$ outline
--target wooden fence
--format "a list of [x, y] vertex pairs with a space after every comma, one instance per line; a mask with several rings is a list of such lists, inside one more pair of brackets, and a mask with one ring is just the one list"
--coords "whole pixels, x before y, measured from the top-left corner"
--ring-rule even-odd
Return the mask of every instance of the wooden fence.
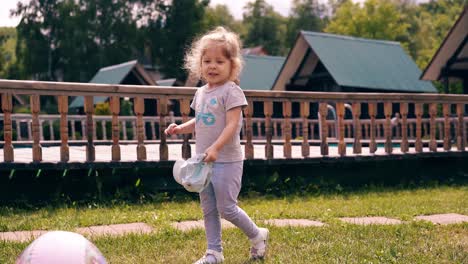
[[[464, 106], [468, 103], [468, 95], [375, 93], [333, 93], [311, 92], [257, 91], [245, 91], [249, 105], [244, 111], [245, 120], [242, 135], [245, 145], [245, 158], [251, 160], [254, 156], [254, 144], [265, 144], [265, 159], [273, 159], [273, 144], [275, 139], [283, 145], [283, 154], [285, 158], [291, 158], [292, 143], [300, 140], [302, 157], [309, 157], [311, 144], [315, 142], [320, 145], [320, 155], [328, 155], [329, 143], [331, 139], [337, 143], [339, 156], [346, 156], [346, 143], [351, 142], [353, 155], [362, 153], [363, 141], [368, 145], [370, 154], [375, 153], [379, 138], [383, 141], [386, 154], [392, 154], [394, 143], [398, 141], [401, 152], [408, 153], [411, 144], [415, 153], [423, 153], [423, 144], [427, 144], [430, 152], [443, 151], [452, 151], [452, 143], [456, 144], [456, 150], [465, 152], [467, 119]], [[168, 140], [163, 132], [169, 122], [183, 122], [190, 119], [190, 102], [196, 89], [184, 87], [168, 87], [51, 82], [0, 80], [1, 108], [3, 112], [0, 116], [3, 127], [0, 131], [3, 137], [3, 156], [5, 162], [14, 162], [14, 142], [31, 141], [33, 162], [42, 162], [42, 142], [60, 140], [60, 162], [69, 161], [69, 140], [81, 140], [86, 146], [86, 162], [95, 161], [95, 144], [97, 140], [110, 141], [112, 162], [121, 160], [120, 144], [122, 140], [133, 140], [137, 146], [137, 160], [142, 161], [146, 160], [145, 142], [149, 140], [157, 140], [160, 146], [160, 160], [168, 160]], [[59, 115], [41, 115], [40, 96], [57, 96]], [[93, 96], [109, 96], [111, 116], [98, 116], [94, 114]], [[18, 114], [13, 112], [13, 95], [28, 95], [30, 99], [30, 114]], [[84, 116], [69, 115], [68, 103], [71, 96], [84, 96]], [[133, 98], [135, 116], [119, 116], [121, 98]], [[157, 103], [157, 116], [144, 116], [145, 106], [144, 99], [154, 99]], [[185, 135], [180, 138], [183, 157], [190, 157], [190, 135]], [[167, 106], [176, 101], [180, 106], [180, 115], [171, 114]], [[254, 115], [254, 102], [262, 107], [261, 117]], [[334, 109], [335, 115], [330, 119], [330, 106]], [[54, 131], [54, 122], [58, 128], [60, 132]], [[49, 136], [44, 138], [45, 130]], [[438, 144], [443, 148], [438, 150]]]

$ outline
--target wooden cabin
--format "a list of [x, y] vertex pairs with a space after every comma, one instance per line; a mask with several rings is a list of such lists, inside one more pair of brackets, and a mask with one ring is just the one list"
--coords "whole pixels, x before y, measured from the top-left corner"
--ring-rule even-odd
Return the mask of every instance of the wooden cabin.
[[461, 14], [446, 36], [444, 40], [426, 68], [421, 76], [421, 80], [442, 81], [445, 85], [445, 92], [448, 93], [449, 91], [448, 87], [451, 82], [457, 82], [461, 81], [463, 85], [463, 93], [468, 95], [468, 6], [466, 6]]
[[[324, 33], [301, 31], [287, 57], [273, 85], [272, 90], [289, 91], [345, 92], [412, 93], [436, 93], [437, 91], [430, 81], [424, 81], [419, 79], [421, 71], [410, 57], [404, 50], [398, 42], [368, 39]], [[298, 116], [299, 110], [293, 106], [293, 115]], [[383, 106], [379, 106], [378, 113], [383, 113]], [[365, 117], [368, 110], [364, 108], [362, 112]], [[398, 107], [394, 107], [394, 112], [398, 112]], [[317, 108], [311, 111], [316, 112]]]
[[[146, 72], [142, 65], [137, 62], [137, 60], [127, 62], [102, 68], [101, 68], [90, 81], [90, 83], [111, 84], [143, 85], [157, 85], [155, 80]], [[84, 103], [84, 99], [81, 95], [73, 99], [69, 105], [70, 111], [83, 114]], [[145, 115], [156, 115], [156, 105], [154, 100], [145, 99]], [[110, 97], [98, 96], [94, 96], [94, 104], [102, 102], [108, 101]]]

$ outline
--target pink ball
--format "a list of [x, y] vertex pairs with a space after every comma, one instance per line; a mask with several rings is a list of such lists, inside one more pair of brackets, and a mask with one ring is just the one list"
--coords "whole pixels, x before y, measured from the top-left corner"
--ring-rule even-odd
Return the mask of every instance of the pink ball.
[[33, 241], [22, 253], [17, 260], [16, 264], [60, 264], [64, 263], [71, 264], [107, 264], [106, 260], [98, 249], [89, 241], [81, 235], [76, 233], [63, 231], [53, 231], [42, 235]]

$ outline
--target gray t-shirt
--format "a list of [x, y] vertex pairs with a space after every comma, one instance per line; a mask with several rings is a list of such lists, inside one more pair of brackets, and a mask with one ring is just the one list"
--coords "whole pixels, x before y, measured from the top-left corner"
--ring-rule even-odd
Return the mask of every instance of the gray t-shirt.
[[[210, 90], [206, 85], [198, 89], [191, 104], [191, 108], [195, 110], [195, 115], [196, 121], [195, 125], [196, 143], [196, 153], [201, 154], [216, 141], [221, 134], [226, 125], [226, 115], [227, 111], [235, 107], [241, 106], [246, 107], [247, 101], [241, 88], [233, 82], [230, 81], [220, 86]], [[219, 152], [217, 162], [228, 162], [243, 161], [243, 156], [240, 144], [240, 132], [243, 122], [242, 113], [240, 113], [240, 117], [236, 132], [231, 139], [223, 147]]]

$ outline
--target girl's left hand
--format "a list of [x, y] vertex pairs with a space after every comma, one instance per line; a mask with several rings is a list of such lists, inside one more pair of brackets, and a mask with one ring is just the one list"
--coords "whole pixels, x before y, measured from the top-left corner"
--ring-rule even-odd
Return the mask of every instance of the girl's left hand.
[[207, 148], [205, 154], [206, 155], [203, 161], [206, 162], [213, 162], [217, 160], [218, 152], [215, 148], [211, 147]]

